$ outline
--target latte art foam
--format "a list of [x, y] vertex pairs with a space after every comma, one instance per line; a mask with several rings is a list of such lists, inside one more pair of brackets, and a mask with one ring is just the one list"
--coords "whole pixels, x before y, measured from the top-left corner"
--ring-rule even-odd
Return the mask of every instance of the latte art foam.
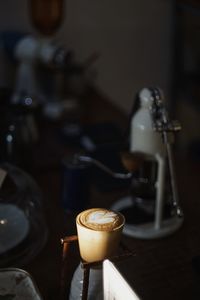
[[94, 208], [82, 212], [78, 217], [78, 220], [82, 226], [86, 227], [93, 230], [104, 231], [112, 231], [116, 229], [123, 224], [124, 220], [123, 216], [121, 214], [108, 210], [100, 208]]
[[91, 223], [104, 224], [114, 222], [116, 217], [116, 214], [112, 212], [96, 211], [97, 212], [91, 213], [88, 217], [88, 222]]

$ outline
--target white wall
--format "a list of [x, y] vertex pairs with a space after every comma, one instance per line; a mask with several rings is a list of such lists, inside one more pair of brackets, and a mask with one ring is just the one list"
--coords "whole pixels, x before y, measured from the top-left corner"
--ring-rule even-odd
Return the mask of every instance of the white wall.
[[[74, 49], [79, 59], [83, 60], [89, 56], [92, 52], [97, 52], [101, 55], [95, 65], [98, 72], [97, 84], [110, 99], [125, 111], [129, 112], [133, 101], [133, 97], [138, 90], [145, 86], [155, 85], [161, 87], [167, 94], [169, 88], [171, 53], [171, 1], [163, 0], [122, 0], [66, 0], [66, 17], [62, 26], [57, 35], [58, 39]], [[0, 29], [10, 29], [31, 30], [31, 25], [28, 17], [27, 4], [27, 0], [9, 0], [0, 2]]]

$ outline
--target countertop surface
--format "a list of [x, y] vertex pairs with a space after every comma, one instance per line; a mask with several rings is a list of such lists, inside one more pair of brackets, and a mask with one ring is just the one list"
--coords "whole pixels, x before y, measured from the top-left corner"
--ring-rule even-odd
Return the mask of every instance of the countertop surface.
[[[200, 254], [200, 203], [199, 198], [200, 164], [189, 160], [181, 160], [178, 155], [176, 162], [178, 189], [181, 204], [184, 214], [184, 222], [180, 229], [169, 237], [151, 240], [143, 240], [122, 235], [122, 242], [135, 254], [130, 258], [117, 264], [120, 270], [140, 297], [144, 300], [157, 299], [200, 299], [200, 259], [197, 258]], [[64, 142], [59, 137], [59, 129], [63, 122], [49, 122], [45, 120], [40, 122], [39, 126], [40, 140], [34, 147], [33, 162], [30, 172], [42, 191], [44, 213], [48, 229], [48, 239], [42, 251], [32, 260], [22, 267], [31, 274], [42, 295], [45, 300], [61, 299], [60, 294], [62, 263], [62, 251], [61, 238], [76, 234], [75, 219], [77, 212], [66, 212], [61, 203], [62, 193], [61, 182], [62, 174], [60, 166], [62, 159], [71, 156], [77, 149]], [[92, 93], [86, 97], [81, 122], [92, 124], [98, 122], [115, 122], [124, 132], [128, 124], [127, 118], [99, 95]], [[125, 187], [104, 191], [91, 185], [89, 207], [109, 207], [117, 200], [128, 193]], [[66, 272], [66, 294], [69, 290], [70, 282], [73, 271], [79, 262], [78, 246], [75, 242], [69, 257]]]

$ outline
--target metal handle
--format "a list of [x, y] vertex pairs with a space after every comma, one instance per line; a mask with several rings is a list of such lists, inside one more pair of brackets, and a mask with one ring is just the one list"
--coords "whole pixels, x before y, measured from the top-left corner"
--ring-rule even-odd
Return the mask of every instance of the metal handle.
[[[176, 178], [175, 174], [174, 165], [174, 160], [171, 145], [168, 141], [166, 144], [168, 157], [169, 167], [171, 183], [173, 199], [173, 205], [176, 209], [176, 212], [179, 217], [183, 217], [183, 212], [180, 206], [179, 202], [179, 198], [177, 188]], [[162, 133], [165, 135], [165, 140], [167, 140], [167, 134], [166, 132]]]
[[91, 157], [82, 155], [76, 155], [76, 159], [77, 159], [81, 162], [89, 163], [94, 164], [94, 165], [102, 170], [113, 177], [119, 179], [130, 179], [132, 177], [132, 173], [118, 173], [113, 171], [105, 165], [99, 161]]
[[162, 135], [163, 141], [166, 145], [168, 159], [170, 175], [171, 184], [173, 200], [173, 205], [176, 209], [176, 212], [179, 217], [183, 217], [183, 213], [181, 208], [179, 204], [179, 199], [177, 189], [176, 179], [174, 167], [174, 161], [171, 144], [174, 139], [171, 135], [174, 135], [174, 133], [181, 130], [181, 126], [179, 122], [177, 121], [171, 121], [168, 116], [168, 114], [163, 104], [163, 96], [160, 90], [161, 89], [153, 88], [152, 91], [153, 104], [151, 110], [153, 122], [153, 127], [156, 131], [161, 133]]

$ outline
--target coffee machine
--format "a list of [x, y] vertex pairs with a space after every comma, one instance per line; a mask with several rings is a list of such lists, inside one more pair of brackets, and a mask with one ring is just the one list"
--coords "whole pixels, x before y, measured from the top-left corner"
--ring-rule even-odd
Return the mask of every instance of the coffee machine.
[[172, 145], [174, 141], [175, 133], [181, 129], [180, 124], [176, 121], [170, 121], [164, 102], [163, 92], [158, 88], [145, 88], [140, 91], [136, 105], [137, 109], [131, 118], [130, 127], [130, 143], [129, 150], [130, 154], [139, 154], [143, 158], [139, 168], [133, 174], [130, 194], [116, 202], [111, 208], [121, 212], [125, 215], [126, 221], [124, 232], [126, 235], [134, 237], [147, 239], [158, 238], [168, 235], [176, 231], [182, 225], [183, 219], [183, 213], [179, 203], [173, 156]]
[[112, 205], [112, 210], [121, 212], [125, 217], [126, 220], [123, 232], [126, 235], [133, 237], [145, 239], [151, 239], [163, 237], [173, 233], [181, 227], [184, 217], [179, 202], [172, 145], [174, 143], [175, 133], [182, 129], [178, 121], [170, 120], [167, 111], [162, 90], [158, 88], [143, 88], [140, 92], [135, 104], [131, 118], [129, 133], [129, 149], [121, 154], [121, 160], [123, 165], [128, 173], [116, 173], [99, 161], [90, 156], [80, 155], [76, 156], [77, 161], [88, 164], [92, 164], [99, 168], [114, 178], [119, 179], [128, 180], [131, 182], [128, 196], [121, 198]]
[[18, 103], [20, 99], [26, 96], [30, 97], [39, 103], [43, 104], [55, 100], [59, 100], [58, 90], [59, 88], [55, 85], [59, 85], [61, 70], [65, 69], [71, 62], [72, 56], [72, 52], [68, 47], [59, 44], [56, 40], [56, 33], [60, 27], [63, 21], [65, 13], [65, 0], [28, 0], [28, 11], [31, 23], [33, 27], [33, 33], [25, 33], [20, 36], [15, 43], [13, 52], [15, 60], [18, 62], [16, 73], [16, 77], [12, 100], [13, 103]]
[[[18, 61], [18, 65], [16, 75], [16, 79], [12, 101], [14, 103], [18, 103], [19, 99], [24, 96], [29, 96], [41, 103], [47, 102], [47, 98], [52, 101], [52, 94], [47, 97], [44, 92], [42, 87], [41, 80], [44, 84], [47, 79], [49, 73], [54, 74], [59, 74], [58, 70], [62, 70], [71, 63], [72, 54], [71, 50], [63, 46], [56, 43], [52, 40], [47, 38], [39, 38], [35, 36], [30, 34], [26, 34], [19, 39], [15, 46], [14, 53], [14, 58]], [[43, 71], [42, 67], [48, 70], [43, 77], [38, 75]], [[50, 89], [55, 83], [50, 81], [51, 82], [47, 82]]]

